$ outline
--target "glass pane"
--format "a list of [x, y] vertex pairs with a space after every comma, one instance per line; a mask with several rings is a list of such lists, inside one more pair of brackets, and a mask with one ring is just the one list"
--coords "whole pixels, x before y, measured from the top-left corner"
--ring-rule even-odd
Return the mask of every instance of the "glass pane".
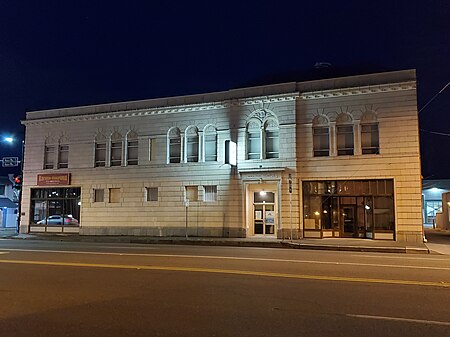
[[329, 154], [329, 128], [327, 127], [323, 127], [319, 128], [314, 128], [313, 131], [314, 136], [313, 137], [314, 156], [328, 156]]
[[33, 200], [31, 202], [31, 218], [30, 220], [32, 224], [41, 224], [45, 225], [46, 223], [47, 206], [47, 202], [45, 201]]
[[261, 153], [260, 132], [249, 132], [248, 135], [247, 143], [248, 149], [248, 159], [260, 159]]
[[337, 129], [337, 141], [338, 155], [353, 155], [354, 147], [354, 145], [353, 126], [338, 126]]
[[122, 142], [112, 142], [111, 145], [111, 166], [120, 166], [122, 163]]
[[274, 192], [260, 191], [258, 192], [254, 192], [254, 202], [256, 203], [260, 203], [264, 202], [269, 203], [274, 203]]
[[198, 162], [198, 136], [193, 136], [195, 137], [188, 137], [187, 140], [186, 148], [187, 152], [187, 162]]
[[279, 158], [279, 132], [277, 131], [266, 131], [266, 157], [267, 159], [274, 158]]
[[214, 133], [214, 135], [206, 135], [205, 138], [205, 161], [217, 161], [217, 137]]
[[180, 163], [181, 159], [181, 140], [178, 136], [177, 138], [171, 138], [169, 142], [169, 162], [172, 163]]
[[394, 230], [395, 223], [394, 220], [394, 201], [392, 197], [374, 197], [374, 213], [375, 221], [374, 226], [376, 230]]

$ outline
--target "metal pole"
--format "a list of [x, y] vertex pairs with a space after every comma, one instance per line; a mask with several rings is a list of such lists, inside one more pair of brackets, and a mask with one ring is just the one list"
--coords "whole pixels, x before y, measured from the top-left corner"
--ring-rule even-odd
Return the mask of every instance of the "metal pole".
[[188, 206], [186, 202], [185, 211], [185, 236], [187, 240], [188, 238]]
[[292, 218], [292, 193], [289, 193], [290, 198], [289, 202], [290, 214], [290, 224], [291, 238], [291, 242], [293, 239], [293, 235]]

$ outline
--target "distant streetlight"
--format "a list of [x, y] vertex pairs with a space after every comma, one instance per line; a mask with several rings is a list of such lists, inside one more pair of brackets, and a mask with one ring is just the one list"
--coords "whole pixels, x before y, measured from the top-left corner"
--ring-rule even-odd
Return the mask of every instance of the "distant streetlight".
[[14, 142], [14, 138], [12, 137], [4, 137], [3, 140], [8, 143], [11, 144]]

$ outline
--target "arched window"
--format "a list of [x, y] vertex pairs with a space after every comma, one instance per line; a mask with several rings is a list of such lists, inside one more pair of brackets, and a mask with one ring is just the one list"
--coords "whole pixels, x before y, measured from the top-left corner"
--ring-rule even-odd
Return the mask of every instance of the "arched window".
[[136, 132], [134, 131], [129, 131], [127, 135], [127, 165], [137, 165], [138, 163], [138, 136]]
[[265, 147], [265, 158], [268, 159], [275, 158], [279, 158], [279, 129], [278, 124], [276, 120], [271, 118], [267, 120], [264, 124]]
[[374, 112], [368, 112], [363, 114], [361, 118], [361, 144], [362, 154], [379, 154], [380, 147], [379, 146], [379, 132], [377, 118]]
[[180, 163], [181, 161], [181, 136], [180, 131], [178, 128], [174, 127], [169, 130], [168, 135], [168, 162], [171, 163]]
[[261, 159], [261, 126], [260, 121], [256, 119], [253, 119], [248, 122], [246, 130], [247, 136], [247, 159]]
[[186, 143], [186, 162], [198, 162], [199, 156], [199, 139], [198, 130], [195, 126], [191, 126], [186, 129], [185, 135]]
[[97, 167], [102, 167], [106, 166], [106, 159], [107, 145], [107, 141], [106, 137], [102, 134], [98, 134], [95, 139], [95, 157], [94, 166]]
[[337, 143], [337, 155], [354, 155], [354, 131], [353, 118], [348, 114], [344, 113], [339, 115], [336, 121]]
[[210, 125], [206, 127], [205, 127], [203, 132], [204, 138], [204, 160], [205, 162], [212, 161], [217, 161], [217, 132], [215, 127], [211, 125]]
[[328, 119], [324, 116], [316, 116], [313, 120], [313, 151], [314, 157], [325, 156], [329, 156], [330, 152], [330, 132], [329, 123]]
[[123, 143], [121, 134], [116, 131], [111, 136], [110, 158], [110, 166], [121, 166], [122, 164], [122, 153]]

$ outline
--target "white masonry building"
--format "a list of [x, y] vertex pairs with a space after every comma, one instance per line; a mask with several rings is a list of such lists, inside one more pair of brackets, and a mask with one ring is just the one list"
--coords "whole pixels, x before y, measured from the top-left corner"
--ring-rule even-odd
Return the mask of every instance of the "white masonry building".
[[421, 176], [415, 70], [403, 71], [246, 88], [206, 94], [28, 112], [23, 123], [26, 127], [23, 194], [20, 227], [21, 233], [78, 233], [82, 235], [117, 235], [243, 237], [265, 236], [281, 238], [303, 238], [347, 237], [422, 242]]

